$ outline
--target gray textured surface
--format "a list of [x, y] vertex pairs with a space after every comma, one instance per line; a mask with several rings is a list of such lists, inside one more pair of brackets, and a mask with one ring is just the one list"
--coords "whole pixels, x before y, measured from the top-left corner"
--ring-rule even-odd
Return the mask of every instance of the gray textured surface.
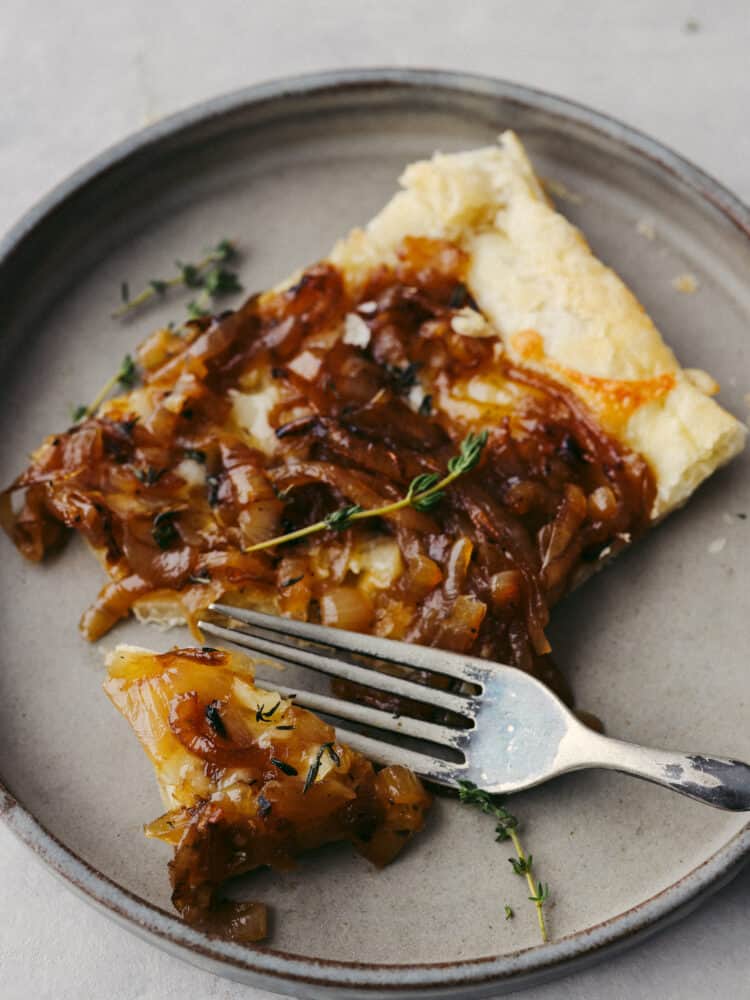
[[[338, 3], [316, 3], [314, 26], [302, 3], [217, 3], [209, 10], [194, 3], [162, 4], [156, 12], [141, 0], [120, 12], [82, 4], [38, 5], [33, 12], [16, 0], [6, 0], [0, 15], [0, 227], [4, 228], [43, 191], [92, 153], [149, 120], [203, 97], [261, 78], [326, 66], [393, 63], [468, 68], [513, 78], [588, 102], [658, 136], [718, 176], [747, 199], [750, 185], [746, 170], [750, 139], [743, 131], [750, 88], [744, 64], [750, 30], [744, 5], [664, 4], [653, 10], [643, 2], [614, 17], [599, 5], [522, 4], [476, 4], [459, 15], [451, 4], [386, 4], [369, 11]], [[4, 890], [0, 910], [0, 992], [3, 997], [77, 997], [88, 992], [121, 1000], [170, 997], [261, 997], [260, 993], [227, 984], [182, 965], [124, 934], [76, 901], [0, 829], [0, 868]], [[525, 994], [530, 997], [689, 997], [746, 995], [749, 965], [744, 934], [750, 878], [746, 875], [700, 912], [634, 952], [576, 977]], [[684, 23], [697, 18], [701, 30], [688, 33]]]

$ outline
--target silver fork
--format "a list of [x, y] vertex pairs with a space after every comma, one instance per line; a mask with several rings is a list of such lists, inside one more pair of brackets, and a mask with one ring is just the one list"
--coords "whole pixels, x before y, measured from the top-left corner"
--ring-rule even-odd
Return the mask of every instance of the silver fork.
[[[652, 749], [602, 736], [581, 723], [552, 692], [535, 679], [520, 670], [473, 657], [269, 615], [214, 603], [210, 610], [240, 625], [231, 627], [202, 620], [198, 625], [204, 632], [289, 664], [298, 665], [456, 714], [468, 725], [465, 729], [402, 716], [330, 696], [274, 686], [282, 694], [295, 697], [295, 704], [341, 719], [433, 744], [435, 755], [337, 727], [338, 738], [381, 764], [404, 764], [430, 782], [453, 787], [465, 780], [494, 795], [527, 789], [566, 772], [592, 767], [617, 770], [649, 780], [721, 809], [737, 811], [750, 810], [750, 766], [738, 760]], [[438, 674], [477, 688], [476, 694], [455, 693], [386, 674], [337, 657], [341, 653]], [[452, 761], [438, 753], [448, 747], [461, 759]]]

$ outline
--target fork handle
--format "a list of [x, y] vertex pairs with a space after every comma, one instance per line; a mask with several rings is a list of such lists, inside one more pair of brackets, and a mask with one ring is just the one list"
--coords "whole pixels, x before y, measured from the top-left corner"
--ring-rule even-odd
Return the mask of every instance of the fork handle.
[[742, 761], [693, 753], [682, 753], [649, 748], [606, 737], [592, 732], [587, 740], [587, 766], [601, 767], [631, 774], [659, 784], [720, 809], [735, 811], [750, 811], [750, 765]]

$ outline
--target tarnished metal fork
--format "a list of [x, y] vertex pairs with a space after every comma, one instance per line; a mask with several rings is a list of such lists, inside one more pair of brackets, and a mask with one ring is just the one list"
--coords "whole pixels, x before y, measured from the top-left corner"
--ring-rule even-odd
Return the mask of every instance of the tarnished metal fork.
[[[582, 724], [549, 689], [523, 671], [469, 656], [254, 612], [214, 603], [210, 610], [229, 620], [225, 625], [203, 620], [199, 627], [206, 633], [287, 664], [298, 665], [454, 714], [464, 720], [465, 729], [403, 716], [331, 696], [273, 685], [283, 695], [296, 697], [295, 703], [332, 717], [429, 743], [435, 751], [417, 750], [337, 727], [337, 737], [373, 760], [386, 764], [404, 764], [432, 783], [453, 786], [465, 780], [494, 795], [523, 790], [567, 772], [587, 768], [609, 768], [649, 780], [718, 808], [737, 811], [750, 810], [750, 766], [741, 761], [704, 755], [651, 749], [603, 736]], [[444, 676], [474, 687], [475, 693], [456, 693], [387, 674], [355, 663], [339, 655], [375, 660]], [[459, 760], [445, 760], [445, 748], [450, 748]]]

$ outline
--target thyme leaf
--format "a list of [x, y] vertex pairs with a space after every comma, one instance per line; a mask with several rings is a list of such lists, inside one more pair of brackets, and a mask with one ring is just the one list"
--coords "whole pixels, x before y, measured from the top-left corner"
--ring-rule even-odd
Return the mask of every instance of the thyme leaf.
[[272, 764], [285, 774], [289, 776], [295, 776], [299, 774], [296, 768], [284, 761], [274, 757], [270, 757], [270, 763]]
[[208, 271], [203, 282], [203, 286], [208, 293], [212, 297], [224, 294], [228, 294], [241, 291], [242, 287], [235, 272], [221, 267], [217, 267]]
[[458, 455], [450, 459], [448, 463], [448, 472], [456, 475], [461, 475], [468, 472], [476, 466], [481, 456], [482, 451], [487, 441], [488, 434], [486, 430], [478, 434], [470, 432], [461, 443]]
[[133, 471], [137, 479], [144, 484], [148, 486], [154, 485], [161, 477], [165, 473], [166, 469], [158, 469], [151, 466], [148, 466], [144, 468], [134, 468]]
[[419, 365], [412, 362], [403, 367], [385, 364], [385, 369], [397, 392], [402, 394], [406, 392], [416, 384]]
[[116, 375], [117, 382], [125, 387], [132, 387], [135, 383], [137, 379], [137, 371], [134, 360], [130, 354], [126, 354]]
[[306, 776], [303, 788], [303, 795], [307, 792], [317, 778], [321, 765], [323, 754], [327, 752], [335, 765], [339, 766], [342, 761], [332, 742], [326, 742], [320, 746]]
[[[188, 263], [183, 263], [178, 260], [174, 262], [180, 274], [180, 281], [188, 288], [198, 288], [203, 286], [203, 280], [200, 273], [200, 265]], [[166, 285], [165, 281], [160, 284]]]
[[534, 902], [540, 906], [549, 899], [549, 887], [547, 883], [537, 882], [537, 887], [534, 895], [528, 897], [530, 901]]
[[354, 515], [363, 511], [362, 507], [358, 505], [351, 505], [342, 508], [328, 515], [323, 522], [327, 528], [339, 531], [343, 530], [348, 527]]
[[271, 720], [273, 716], [281, 705], [281, 701], [280, 700], [269, 709], [266, 710], [262, 703], [256, 707], [256, 722], [267, 722]]
[[178, 532], [174, 524], [174, 519], [177, 515], [177, 511], [161, 511], [153, 518], [151, 533], [154, 540], [159, 547], [163, 550], [169, 549], [180, 537]]
[[227, 738], [227, 730], [220, 713], [220, 704], [216, 699], [207, 705], [205, 711], [205, 715], [208, 723], [215, 733], [221, 737]]
[[533, 855], [528, 855], [527, 857], [511, 858], [508, 859], [515, 874], [520, 876], [524, 876], [531, 873], [533, 862]]
[[206, 478], [207, 492], [207, 501], [210, 507], [216, 506], [219, 502], [219, 491], [221, 484], [219, 477], [215, 475], [211, 475]]

